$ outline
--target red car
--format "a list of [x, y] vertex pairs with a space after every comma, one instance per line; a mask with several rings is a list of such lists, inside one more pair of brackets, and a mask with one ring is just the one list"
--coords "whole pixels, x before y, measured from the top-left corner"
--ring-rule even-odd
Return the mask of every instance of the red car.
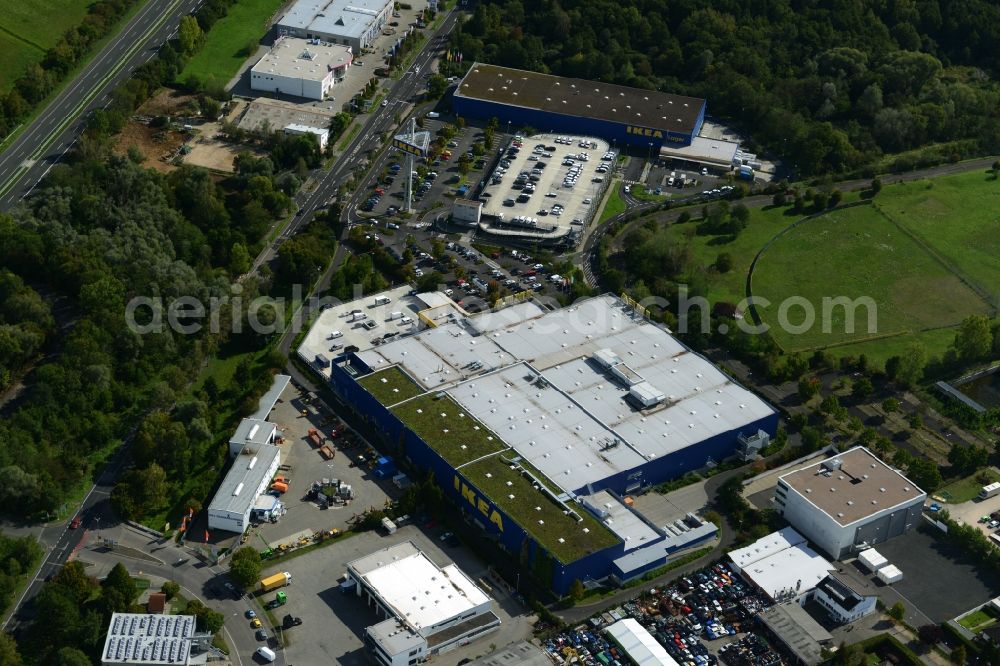
[[81, 523], [81, 518], [78, 516], [71, 521], [70, 526], [71, 529], [76, 529], [80, 527]]

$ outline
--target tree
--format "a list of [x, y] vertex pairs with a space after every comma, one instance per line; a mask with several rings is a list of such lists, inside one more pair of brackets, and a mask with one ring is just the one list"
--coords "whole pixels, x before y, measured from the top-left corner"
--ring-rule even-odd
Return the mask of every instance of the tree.
[[473, 162], [472, 158], [467, 153], [463, 153], [460, 157], [458, 163], [459, 170], [460, 174], [464, 176], [468, 174], [471, 170]]
[[961, 361], [970, 362], [981, 360], [989, 354], [993, 345], [993, 336], [989, 320], [985, 315], [971, 315], [962, 321], [952, 346]]
[[811, 398], [819, 392], [821, 384], [819, 380], [813, 376], [803, 376], [798, 383], [798, 393], [799, 397], [803, 402], [807, 402]]
[[902, 602], [896, 602], [887, 612], [888, 616], [897, 622], [902, 621], [905, 616], [905, 608]]
[[81, 562], [74, 560], [63, 566], [53, 579], [52, 583], [62, 588], [68, 596], [81, 605], [91, 597], [97, 585], [93, 578], [89, 576]]
[[964, 644], [960, 644], [952, 650], [951, 657], [951, 662], [957, 666], [964, 666], [967, 662], [967, 650]]
[[876, 177], [871, 181], [870, 190], [873, 196], [877, 195], [881, 191], [882, 187], [882, 182], [880, 178]]
[[787, 204], [787, 196], [785, 192], [778, 192], [773, 195], [772, 204], [777, 207], [781, 207]]
[[173, 581], [168, 580], [163, 583], [160, 590], [166, 595], [167, 600], [171, 600], [179, 594], [181, 589], [179, 584]]
[[866, 377], [859, 377], [852, 387], [852, 396], [855, 400], [860, 402], [870, 397], [874, 389], [871, 381]]
[[0, 663], [4, 666], [20, 666], [23, 662], [21, 656], [18, 651], [17, 643], [11, 635], [5, 632], [0, 632]]
[[900, 407], [900, 402], [895, 398], [891, 397], [884, 400], [881, 405], [883, 410], [888, 413], [892, 413], [898, 411]]
[[901, 355], [892, 357], [886, 361], [886, 375], [901, 387], [907, 388], [919, 383], [923, 376], [927, 361], [927, 351], [921, 344], [917, 343], [908, 346]]
[[243, 547], [236, 550], [230, 561], [230, 576], [237, 585], [244, 589], [249, 589], [259, 580], [262, 567], [262, 564], [259, 552], [255, 548], [249, 547]]
[[427, 85], [427, 97], [430, 99], [435, 99], [439, 98], [444, 94], [448, 87], [448, 83], [447, 79], [439, 74], [434, 74], [429, 78]]
[[586, 590], [581, 580], [575, 578], [572, 582], [568, 592], [569, 596], [574, 602], [578, 602], [585, 596]]
[[[907, 471], [910, 478], [927, 493], [931, 493], [942, 485], [943, 481], [939, 467], [934, 463], [927, 459], [923, 458], [913, 458], [906, 462]], [[904, 453], [902, 450], [898, 450], [897, 455]]]
[[715, 260], [715, 268], [721, 273], [726, 273], [732, 270], [734, 261], [732, 255], [729, 253], [720, 253]]
[[[64, 666], [91, 666], [92, 662], [86, 654], [77, 648], [67, 646], [59, 649], [56, 654], [54, 663]], [[6, 666], [6, 662], [2, 662]]]
[[203, 32], [195, 17], [188, 15], [181, 18], [178, 30], [178, 43], [182, 52], [187, 55], [191, 55], [197, 51], [203, 39]]
[[130, 609], [133, 602], [138, 596], [139, 592], [134, 581], [120, 561], [112, 569], [102, 584], [101, 598], [105, 608], [106, 612], [126, 612]]

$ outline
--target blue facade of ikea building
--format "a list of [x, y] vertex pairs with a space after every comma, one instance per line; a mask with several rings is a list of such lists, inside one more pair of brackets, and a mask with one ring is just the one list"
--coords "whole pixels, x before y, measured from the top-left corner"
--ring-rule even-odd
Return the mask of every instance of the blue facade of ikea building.
[[[560, 595], [566, 593], [574, 580], [602, 579], [610, 575], [623, 579], [630, 577], [621, 568], [623, 562], [637, 561], [630, 564], [640, 572], [663, 565], [664, 559], [628, 558], [623, 541], [571, 562], [561, 562], [549, 553], [516, 521], [497, 505], [468, 478], [450, 464], [357, 381], [357, 377], [369, 374], [372, 370], [356, 354], [350, 353], [331, 366], [331, 387], [382, 439], [389, 453], [406, 459], [417, 469], [432, 472], [444, 493], [462, 512], [465, 517], [492, 538], [507, 552], [532, 562], [543, 553], [553, 560], [551, 588]], [[580, 489], [576, 494], [588, 494], [606, 489], [620, 496], [635, 491], [636, 480], [641, 479], [644, 488], [704, 467], [708, 458], [721, 460], [733, 454], [738, 433], [734, 431], [721, 434]], [[777, 426], [778, 414], [774, 413], [740, 430], [751, 433], [761, 429], [773, 434]], [[490, 519], [494, 511], [501, 515], [501, 528]], [[672, 550], [664, 544], [662, 557], [667, 558]]]
[[[331, 368], [331, 386], [382, 438], [385, 443], [398, 455], [405, 456], [416, 468], [431, 472], [447, 497], [475, 524], [492, 538], [507, 552], [517, 557], [526, 556], [528, 562], [533, 562], [545, 549], [500, 507], [496, 505], [467, 478], [446, 461], [420, 437], [402, 423], [391, 411], [365, 390], [343, 366], [334, 364]], [[621, 542], [568, 563], [560, 562], [550, 554], [555, 564], [552, 571], [551, 587], [557, 594], [565, 594], [575, 579], [602, 578], [611, 572], [614, 561], [625, 553], [624, 542]], [[485, 501], [488, 513], [497, 512], [501, 515], [502, 529], [484, 515], [481, 508], [470, 503], [462, 490], [463, 485]], [[363, 373], [368, 369], [352, 353], [346, 360]]]
[[692, 139], [700, 132], [704, 120], [705, 106], [701, 109], [696, 123], [690, 132], [675, 132], [607, 120], [510, 105], [488, 100], [455, 95], [452, 104], [452, 109], [456, 116], [484, 119], [495, 117], [501, 121], [501, 127], [508, 121], [513, 127], [530, 126], [541, 132], [599, 137], [619, 146], [626, 145], [658, 151], [661, 145], [668, 144], [678, 146], [690, 145]]
[[704, 120], [706, 103], [704, 99], [618, 85], [604, 82], [569, 78], [475, 62], [458, 85], [452, 98], [452, 110], [458, 116], [483, 119], [496, 117], [502, 125], [507, 122], [516, 127], [529, 126], [539, 131], [602, 138], [619, 146], [630, 146], [657, 151], [662, 145], [687, 146], [700, 133]]

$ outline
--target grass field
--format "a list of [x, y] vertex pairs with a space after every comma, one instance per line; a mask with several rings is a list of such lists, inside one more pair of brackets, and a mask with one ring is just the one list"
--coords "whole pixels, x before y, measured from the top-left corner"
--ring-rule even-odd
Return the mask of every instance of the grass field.
[[955, 481], [937, 490], [934, 494], [945, 498], [947, 502], [955, 504], [970, 501], [977, 496], [984, 484], [978, 477], [984, 475], [989, 477], [988, 483], [1000, 481], [1000, 473], [995, 468], [989, 467], [971, 474], [967, 477]]
[[625, 203], [621, 196], [619, 185], [620, 181], [616, 179], [611, 185], [609, 189], [609, 193], [599, 219], [600, 223], [615, 216], [625, 211], [626, 207]]
[[[759, 311], [779, 344], [787, 350], [806, 350], [874, 337], [913, 332], [955, 325], [968, 314], [987, 312], [987, 305], [967, 286], [873, 207], [864, 206], [837, 211], [804, 223], [782, 236], [762, 256], [755, 271], [753, 287], [755, 296], [767, 297], [773, 304]], [[871, 298], [878, 307], [874, 333], [867, 329], [865, 309], [859, 309], [854, 332], [846, 331], [843, 308], [834, 309], [827, 332], [822, 331], [822, 298], [843, 296]], [[792, 296], [804, 298], [815, 309], [816, 321], [808, 330], [794, 334], [779, 326], [779, 303]], [[788, 318], [793, 325], [802, 322], [802, 308], [794, 308]]]
[[207, 35], [205, 44], [201, 51], [193, 57], [178, 78], [183, 82], [190, 76], [195, 76], [208, 88], [215, 86], [224, 87], [234, 75], [248, 56], [247, 46], [259, 40], [267, 33], [268, 22], [275, 11], [283, 4], [282, 0], [241, 0], [229, 10], [228, 15], [217, 22]]
[[959, 271], [967, 279], [983, 290], [991, 292], [995, 303], [1000, 301], [1000, 225], [1000, 182], [979, 171], [959, 175], [900, 184], [885, 188], [876, 201], [878, 207], [892, 220], [905, 227], [932, 247]]
[[5, 2], [0, 17], [0, 61], [4, 65], [0, 73], [0, 91], [6, 91], [30, 64], [41, 61], [46, 50], [55, 45], [66, 30], [80, 23], [86, 13], [91, 0], [20, 0], [16, 2]]
[[988, 625], [995, 623], [996, 619], [984, 610], [981, 609], [966, 616], [959, 620], [959, 624], [971, 631], [983, 628]]

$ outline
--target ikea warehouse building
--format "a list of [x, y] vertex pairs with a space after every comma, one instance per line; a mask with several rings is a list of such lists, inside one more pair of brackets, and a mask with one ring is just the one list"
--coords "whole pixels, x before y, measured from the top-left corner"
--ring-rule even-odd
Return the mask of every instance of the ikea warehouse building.
[[517, 125], [528, 125], [540, 130], [600, 137], [619, 144], [659, 150], [662, 145], [688, 146], [700, 131], [704, 120], [706, 101], [701, 99], [586, 80], [560, 77], [475, 62], [458, 86], [453, 96], [453, 111], [459, 116], [474, 118], [496, 118]]
[[775, 411], [623, 300], [604, 294], [555, 311], [529, 300], [492, 312], [429, 320], [424, 330], [340, 356], [330, 367], [331, 387], [378, 432], [392, 453], [433, 474], [448, 496], [483, 530], [557, 592], [565, 592], [574, 579], [629, 579], [663, 564], [671, 553], [715, 537], [715, 527], [690, 514], [672, 525], [656, 525], [635, 510], [627, 496], [734, 454], [740, 434], [774, 433], [778, 419]]

